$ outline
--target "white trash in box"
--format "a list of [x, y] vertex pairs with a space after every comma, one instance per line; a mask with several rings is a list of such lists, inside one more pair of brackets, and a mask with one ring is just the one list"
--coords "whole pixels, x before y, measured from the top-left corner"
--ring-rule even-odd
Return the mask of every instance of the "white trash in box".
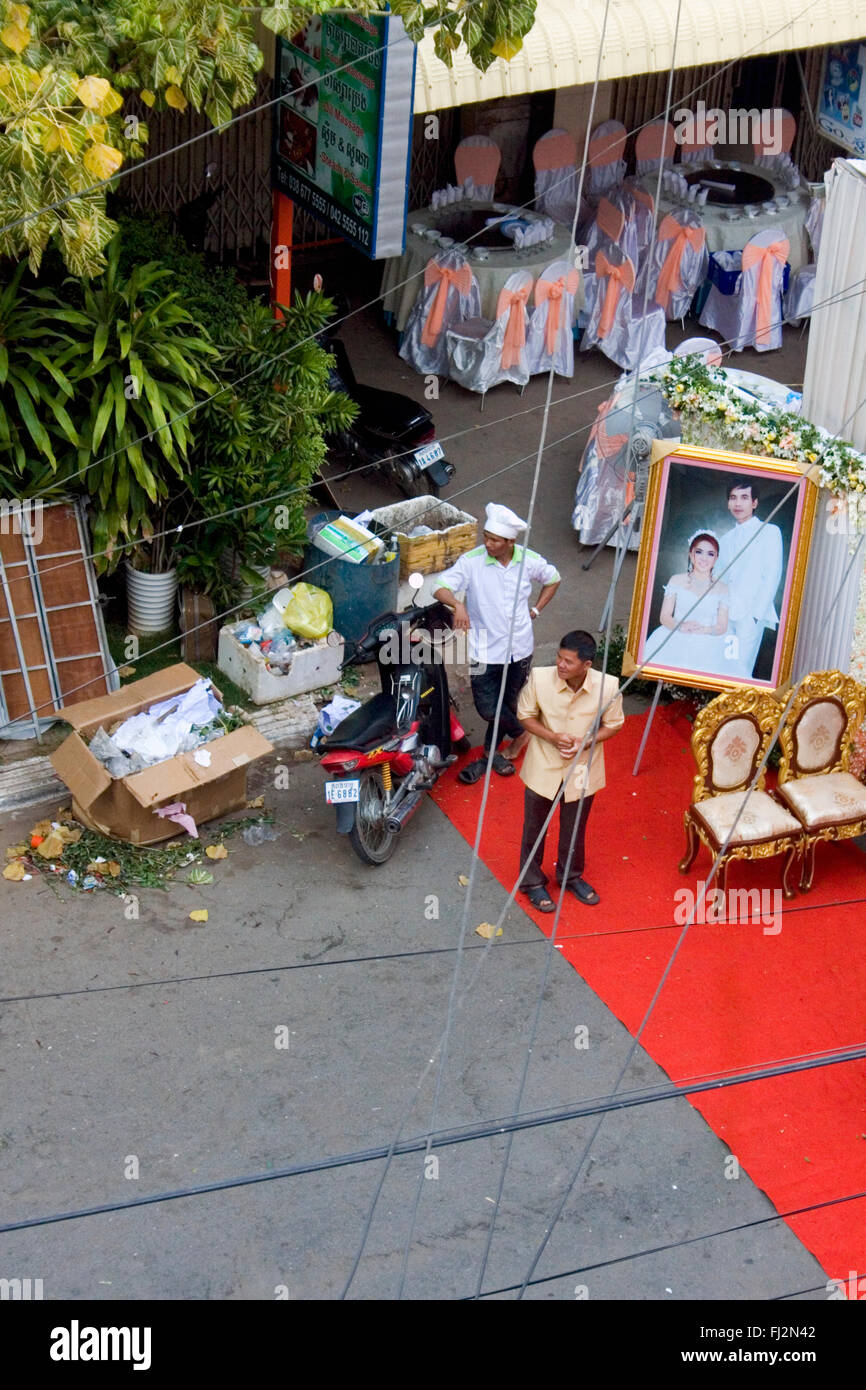
[[341, 673], [340, 668], [344, 655], [344, 640], [333, 632], [327, 637], [309, 646], [298, 646], [285, 673], [268, 670], [266, 658], [254, 649], [245, 647], [239, 642], [235, 634], [245, 624], [233, 624], [222, 627], [219, 637], [218, 667], [250, 696], [254, 704], [266, 704], [338, 683]]

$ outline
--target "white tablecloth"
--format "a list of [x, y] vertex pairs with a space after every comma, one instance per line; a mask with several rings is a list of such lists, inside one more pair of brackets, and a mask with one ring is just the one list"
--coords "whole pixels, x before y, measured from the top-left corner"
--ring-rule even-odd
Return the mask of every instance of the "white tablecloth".
[[[805, 226], [811, 195], [807, 188], [793, 190], [786, 189], [781, 178], [774, 170], [741, 163], [739, 167], [742, 171], [752, 173], [770, 182], [774, 189], [774, 196], [784, 195], [791, 200], [788, 206], [775, 212], [765, 212], [760, 206], [756, 217], [749, 217], [740, 209], [734, 209], [738, 214], [735, 220], [727, 219], [725, 207], [708, 203], [702, 207], [696, 204], [686, 204], [703, 219], [709, 251], [742, 250], [749, 239], [759, 231], [770, 228], [787, 237], [790, 244], [789, 262], [793, 271], [808, 263], [812, 258]], [[683, 205], [682, 200], [674, 200], [663, 190], [661, 195], [659, 222], [664, 215]], [[701, 168], [710, 176], [723, 181], [724, 171], [706, 166], [688, 165], [689, 174]], [[644, 177], [641, 184], [655, 197], [657, 174]]]
[[[494, 319], [499, 294], [509, 276], [519, 270], [530, 270], [536, 279], [554, 261], [568, 257], [571, 245], [570, 229], [557, 224], [552, 242], [532, 247], [521, 255], [515, 250], [489, 250], [489, 258], [482, 261], [472, 257], [470, 244], [469, 264], [478, 282], [483, 317]], [[386, 260], [382, 282], [383, 312], [395, 315], [396, 329], [402, 333], [423, 280], [423, 271], [429, 259], [441, 250], [438, 244], [407, 230], [406, 250], [402, 256]], [[409, 223], [435, 227], [439, 217], [446, 217], [451, 208], [447, 206], [438, 211], [427, 210], [409, 213]], [[584, 301], [583, 276], [575, 296], [575, 315], [583, 307]], [[453, 206], [476, 210], [485, 210], [485, 204], [467, 203]], [[491, 217], [495, 215], [491, 205], [486, 205]]]

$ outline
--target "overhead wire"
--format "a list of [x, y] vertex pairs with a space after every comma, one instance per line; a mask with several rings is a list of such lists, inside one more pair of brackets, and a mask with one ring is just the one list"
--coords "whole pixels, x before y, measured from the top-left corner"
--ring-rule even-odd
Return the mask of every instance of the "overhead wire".
[[[437, 1150], [499, 1137], [513, 1129], [529, 1130], [580, 1120], [596, 1114], [637, 1108], [646, 1104], [662, 1103], [698, 1094], [859, 1061], [866, 1059], [866, 1044], [727, 1074], [714, 1074], [708, 1079], [700, 1078], [694, 1082], [671, 1083], [565, 1105], [553, 1110], [459, 1125], [434, 1134], [432, 1145]], [[46, 1213], [0, 1224], [0, 1234], [87, 1218], [172, 1201], [380, 1161], [391, 1152], [391, 1146], [382, 1145], [303, 1161], [257, 1173], [229, 1177], [118, 1201]], [[427, 1151], [430, 1135], [425, 1133], [397, 1142], [396, 1151], [400, 1157]]]

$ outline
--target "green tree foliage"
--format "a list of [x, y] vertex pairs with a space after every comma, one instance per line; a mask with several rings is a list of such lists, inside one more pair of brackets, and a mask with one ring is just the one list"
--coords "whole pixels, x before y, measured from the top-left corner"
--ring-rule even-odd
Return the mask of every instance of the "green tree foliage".
[[[104, 250], [117, 228], [105, 212], [105, 190], [122, 166], [146, 153], [148, 127], [126, 103], [132, 95], [150, 108], [201, 111], [218, 127], [256, 96], [256, 75], [265, 60], [252, 28], [256, 12], [269, 29], [291, 37], [311, 15], [335, 8], [381, 13], [380, 0], [354, 0], [342, 6], [327, 0], [277, 4], [263, 9], [216, 0], [41, 0], [32, 6], [0, 0], [0, 227], [0, 255], [28, 258], [35, 273], [48, 242], [59, 244], [66, 266], [78, 275], [92, 276], [104, 269]], [[534, 20], [535, 0], [434, 0], [392, 0], [391, 6], [416, 42], [432, 28], [437, 54], [449, 65], [462, 40], [478, 68], [485, 70], [496, 57], [513, 58]]]
[[231, 516], [218, 516], [189, 532], [179, 569], [181, 578], [221, 597], [219, 559], [225, 551], [235, 551], [249, 564], [272, 563], [275, 553], [299, 554], [305, 542], [305, 508], [310, 501], [309, 488], [325, 458], [327, 434], [350, 425], [357, 408], [347, 397], [328, 386], [332, 359], [314, 339], [333, 314], [333, 303], [318, 293], [301, 296], [277, 318], [264, 306], [254, 301], [220, 347], [219, 375], [233, 385], [214, 393], [202, 410], [189, 482], [191, 502], [185, 517], [187, 521], [243, 508]]
[[120, 248], [118, 239], [110, 247], [105, 274], [88, 284], [68, 279], [59, 289], [22, 289], [20, 268], [0, 299], [0, 334], [7, 356], [0, 372], [0, 483], [6, 495], [31, 496], [48, 488], [88, 491], [96, 505], [93, 527], [95, 549], [111, 551], [119, 540], [147, 537], [153, 519], [184, 482], [196, 406], [216, 388], [212, 365], [219, 353], [196, 333], [190, 315], [166, 287], [171, 272], [155, 263], [139, 265], [124, 277], [119, 268]]

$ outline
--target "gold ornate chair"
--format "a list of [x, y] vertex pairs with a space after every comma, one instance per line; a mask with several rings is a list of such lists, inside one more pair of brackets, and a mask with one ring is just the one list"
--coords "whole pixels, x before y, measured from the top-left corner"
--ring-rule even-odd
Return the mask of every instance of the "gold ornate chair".
[[815, 845], [819, 842], [850, 838], [866, 832], [866, 786], [847, 770], [853, 739], [866, 713], [866, 688], [851, 677], [839, 671], [811, 672], [799, 685], [780, 734], [782, 752], [776, 796], [797, 818], [804, 830], [804, 852], [800, 889], [805, 892], [811, 888], [814, 874]]
[[802, 851], [803, 833], [799, 820], [763, 789], [766, 770], [762, 768], [754, 789], [747, 795], [749, 786], [775, 732], [781, 711], [770, 693], [747, 687], [723, 693], [703, 708], [696, 718], [690, 744], [699, 770], [694, 780], [693, 801], [684, 815], [688, 849], [678, 868], [683, 874], [690, 869], [702, 842], [715, 858], [727, 841], [717, 874], [717, 887], [725, 892], [729, 861], [736, 859], [761, 859], [787, 853], [781, 881], [785, 898], [795, 896], [787, 880], [794, 860]]

